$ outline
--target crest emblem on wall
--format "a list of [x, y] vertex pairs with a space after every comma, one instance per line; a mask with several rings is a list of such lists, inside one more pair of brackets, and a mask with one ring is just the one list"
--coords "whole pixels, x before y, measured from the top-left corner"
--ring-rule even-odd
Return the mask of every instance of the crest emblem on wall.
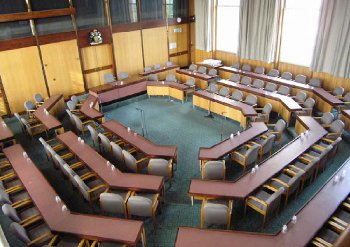
[[93, 29], [92, 33], [91, 31], [90, 34], [89, 38], [90, 40], [90, 45], [97, 45], [102, 43], [103, 41], [103, 39], [100, 32], [96, 29]]

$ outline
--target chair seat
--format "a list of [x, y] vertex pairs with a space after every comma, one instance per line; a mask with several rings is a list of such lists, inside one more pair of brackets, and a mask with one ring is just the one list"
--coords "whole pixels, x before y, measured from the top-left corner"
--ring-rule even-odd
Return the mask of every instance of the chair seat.
[[[49, 228], [46, 224], [42, 223], [42, 224], [35, 226], [36, 227], [28, 230], [27, 231], [27, 232], [29, 239], [33, 240], [47, 233], [51, 232]], [[52, 237], [47, 237], [46, 241], [44, 240], [40, 243], [47, 243], [51, 238]]]
[[[3, 182], [3, 186], [6, 188], [10, 188], [18, 185], [22, 185], [21, 181], [18, 179], [13, 179], [5, 182]], [[1, 183], [0, 186], [1, 188]]]
[[29, 194], [26, 192], [22, 191], [17, 193], [11, 194], [10, 198], [11, 196], [11, 201], [14, 202], [15, 202], [28, 198], [30, 198]]
[[[272, 195], [270, 194], [265, 191], [262, 190], [258, 192], [253, 196], [263, 201], [267, 201], [267, 199]], [[259, 208], [263, 210], [266, 210], [266, 206], [255, 201], [251, 199], [248, 199], [248, 202]]]
[[149, 162], [149, 173], [153, 175], [166, 176], [168, 175], [168, 161], [164, 159], [150, 159]]
[[140, 194], [133, 196], [130, 197], [127, 203], [128, 205], [128, 210], [129, 214], [139, 216], [145, 216], [147, 217], [152, 216], [152, 205], [155, 198], [155, 194], [145, 193], [140, 193]]
[[63, 238], [61, 235], [60, 240], [56, 245], [53, 246], [68, 247], [77, 247], [79, 244], [81, 240], [77, 238], [65, 236]]
[[[290, 177], [287, 175], [283, 173], [281, 174], [276, 178], [288, 184], [291, 178], [292, 177]], [[274, 180], [273, 180], [269, 183], [273, 186], [278, 188], [282, 187], [286, 189], [288, 188], [279, 182]]]
[[327, 228], [324, 228], [316, 235], [321, 238], [327, 242], [333, 244], [338, 239], [339, 235], [335, 232], [334, 231]]
[[345, 222], [350, 223], [350, 213], [341, 209], [339, 209], [339, 211], [338, 209], [334, 215], [335, 216]]
[[39, 212], [37, 208], [35, 207], [29, 207], [31, 208], [27, 208], [21, 212], [19, 212], [19, 217], [22, 219], [24, 219], [34, 215], [39, 214]]
[[[243, 147], [237, 150], [237, 152], [241, 153], [243, 155], [245, 155], [248, 150], [248, 149], [247, 147]], [[238, 160], [243, 161], [244, 159], [243, 157], [234, 153], [233, 154], [233, 158]]]
[[124, 213], [124, 202], [126, 198], [128, 192], [126, 191], [120, 191], [114, 190], [116, 191], [105, 192], [100, 194], [100, 199], [101, 207], [102, 207], [104, 211], [116, 213]]

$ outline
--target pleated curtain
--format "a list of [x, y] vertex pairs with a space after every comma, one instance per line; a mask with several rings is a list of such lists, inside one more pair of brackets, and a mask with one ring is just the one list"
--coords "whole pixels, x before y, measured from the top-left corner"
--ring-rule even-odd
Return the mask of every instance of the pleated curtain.
[[212, 24], [211, 26], [212, 20], [212, 12], [213, 0], [195, 0], [195, 13], [196, 19], [195, 23], [196, 41], [196, 49], [207, 51], [211, 51], [212, 49]]

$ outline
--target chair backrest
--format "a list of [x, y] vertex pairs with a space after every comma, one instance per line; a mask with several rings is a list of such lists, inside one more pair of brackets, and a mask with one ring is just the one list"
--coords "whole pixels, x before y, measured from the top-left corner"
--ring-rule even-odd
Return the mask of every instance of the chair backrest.
[[280, 74], [279, 70], [275, 69], [271, 69], [268, 73], [268, 76], [274, 77], [278, 77]]
[[268, 82], [265, 87], [265, 90], [271, 92], [275, 92], [277, 89], [277, 85], [275, 83], [269, 82]]
[[124, 213], [124, 201], [123, 197], [118, 194], [114, 193], [109, 193], [105, 192], [100, 194], [100, 204], [103, 211], [117, 213]]
[[53, 148], [49, 145], [48, 144], [44, 146], [44, 149], [48, 157], [54, 162], [54, 156], [57, 154], [55, 150], [53, 150]]
[[207, 91], [212, 92], [210, 93], [215, 93], [218, 91], [218, 87], [217, 84], [213, 83], [208, 86]]
[[240, 101], [243, 99], [243, 93], [241, 91], [237, 90], [238, 91], [234, 91], [232, 94], [232, 97], [231, 97], [233, 100]]
[[123, 162], [123, 157], [122, 148], [117, 144], [113, 142], [110, 142], [110, 143], [112, 149], [112, 153], [115, 158], [120, 162]]
[[21, 120], [21, 118], [19, 114], [18, 113], [14, 113], [14, 115], [20, 123], [21, 127], [24, 132], [25, 128], [25, 127]]
[[219, 95], [226, 97], [230, 95], [230, 91], [229, 88], [225, 87], [222, 87], [219, 92]]
[[330, 129], [329, 127], [329, 132], [334, 133], [342, 133], [343, 130], [345, 126], [344, 122], [341, 120], [338, 119], [334, 121], [331, 124]]
[[213, 68], [209, 70], [208, 75], [213, 76], [217, 76], [217, 72], [218, 73], [216, 69]]
[[228, 205], [222, 200], [218, 201], [214, 200], [214, 201], [209, 200], [204, 206], [203, 209], [204, 222], [208, 224], [222, 225], [226, 225], [228, 223], [229, 217], [230, 212], [229, 211]]
[[288, 95], [290, 94], [290, 90], [291, 90], [289, 87], [282, 85], [278, 88], [278, 91], [276, 91], [280, 94], [284, 95]]
[[197, 69], [197, 65], [192, 63], [189, 67], [188, 70], [193, 71], [195, 71]]
[[8, 194], [9, 193], [7, 193], [2, 189], [0, 189], [0, 203], [2, 204], [6, 203], [11, 205], [12, 203], [12, 202]]
[[29, 244], [31, 241], [28, 236], [26, 231], [25, 228], [16, 222], [14, 222], [10, 224], [10, 230], [18, 239], [27, 244]]
[[225, 162], [223, 161], [209, 161], [205, 163], [203, 169], [203, 177], [204, 179], [215, 180], [221, 180], [225, 178]]
[[169, 82], [177, 82], [176, 75], [171, 73], [167, 74], [167, 75], [165, 80]]
[[265, 68], [261, 66], [257, 66], [254, 70], [255, 73], [260, 74], [264, 74], [265, 72]]
[[252, 106], [257, 104], [257, 96], [253, 95], [247, 95], [246, 99], [245, 99], [244, 103], [248, 104]]
[[272, 134], [270, 135], [266, 138], [264, 140], [261, 144], [262, 148], [262, 153], [264, 154], [268, 153], [272, 150], [274, 141], [276, 139], [276, 135]]
[[69, 117], [70, 121], [73, 126], [75, 126], [75, 121], [74, 123], [73, 115], [70, 110], [66, 109], [66, 111]]
[[153, 202], [149, 198], [141, 196], [131, 196], [128, 200], [127, 206], [128, 210], [128, 212], [132, 215], [134, 215], [148, 217], [152, 216], [152, 204]]
[[252, 68], [250, 64], [243, 64], [242, 69], [244, 71], [248, 71], [248, 72], [252, 71]]
[[146, 72], [146, 73], [151, 71], [153, 69], [149, 66], [147, 66], [144, 68], [144, 72]]
[[266, 103], [262, 111], [262, 113], [266, 114], [270, 114], [272, 110], [272, 104], [270, 103]]
[[158, 74], [150, 74], [148, 77], [148, 81], [158, 81]]
[[307, 94], [304, 92], [299, 91], [296, 95], [295, 98], [298, 102], [304, 103], [307, 97]]
[[98, 136], [100, 140], [102, 147], [105, 153], [106, 152], [110, 152], [111, 150], [111, 146], [110, 141], [103, 133], [99, 133]]
[[67, 106], [70, 111], [77, 109], [76, 108], [76, 103], [71, 100], [70, 99], [67, 103]]
[[44, 98], [42, 97], [40, 93], [36, 93], [34, 96], [34, 98], [35, 102], [40, 103], [40, 102], [44, 102]]
[[281, 199], [281, 197], [284, 191], [284, 189], [282, 186], [278, 191], [274, 192], [265, 202], [269, 205], [268, 208], [268, 214], [272, 214], [276, 212], [276, 211], [279, 207]]
[[120, 80], [123, 80], [129, 77], [128, 73], [126, 72], [120, 72], [118, 76], [119, 81]]
[[104, 82], [107, 83], [111, 83], [115, 81], [115, 78], [113, 74], [111, 73], [105, 73], [104, 76]]
[[309, 97], [304, 103], [304, 107], [307, 108], [313, 108], [315, 104], [315, 100], [313, 98]]
[[74, 171], [68, 164], [64, 164], [64, 165], [60, 167], [62, 172], [70, 181], [74, 187], [79, 188], [79, 184], [77, 182], [74, 177], [77, 175]]
[[160, 67], [160, 64], [155, 64], [154, 67], [155, 70], [160, 69], [161, 65]]
[[255, 79], [252, 84], [253, 87], [255, 88], [259, 88], [260, 89], [264, 87], [264, 81], [260, 79]]
[[137, 172], [137, 167], [136, 160], [130, 153], [125, 150], [122, 151], [124, 162], [125, 160], [125, 164], [128, 169], [134, 172]]
[[334, 117], [333, 113], [327, 112], [323, 114], [320, 121], [323, 124], [327, 124], [327, 125], [332, 123], [334, 119]]
[[346, 93], [343, 99], [344, 102], [350, 102], [350, 92]]
[[281, 76], [282, 78], [288, 80], [292, 80], [292, 73], [290, 72], [283, 72]]
[[63, 166], [66, 162], [56, 153], [53, 157], [53, 162], [56, 168], [58, 168], [62, 169]]
[[72, 117], [74, 121], [75, 127], [78, 129], [76, 130], [83, 131], [83, 125], [81, 119], [77, 116], [73, 114], [72, 113]]
[[27, 121], [26, 119], [21, 117], [21, 121], [23, 125], [24, 125], [26, 130], [28, 133], [28, 134], [32, 135], [31, 127]]
[[21, 221], [21, 220], [18, 215], [15, 209], [9, 204], [5, 204], [2, 206], [2, 210], [3, 214], [10, 218], [12, 221], [17, 222]]
[[245, 155], [246, 157], [246, 165], [249, 165], [253, 163], [257, 160], [259, 154], [260, 146], [261, 145], [255, 144], [250, 148], [249, 148]]
[[83, 196], [86, 200], [89, 200], [89, 198], [88, 194], [89, 188], [81, 178], [77, 175], [75, 175], [74, 178], [75, 179], [77, 184], [78, 184], [78, 187]]
[[186, 80], [185, 85], [191, 86], [194, 86], [195, 84], [195, 79], [191, 77], [190, 77]]
[[251, 77], [245, 76], [241, 79], [240, 83], [244, 85], [251, 85], [252, 79]]
[[236, 62], [232, 64], [231, 67], [233, 68], [240, 69], [240, 62]]
[[96, 128], [94, 128], [90, 125], [88, 125], [87, 128], [89, 130], [91, 138], [94, 144], [98, 144], [99, 143], [98, 140], [98, 132], [94, 129]]
[[36, 108], [35, 104], [31, 101], [25, 101], [24, 104], [24, 106], [27, 111], [30, 110], [35, 110]]
[[207, 70], [208, 69], [204, 66], [200, 66], [198, 69], [198, 73], [206, 74]]
[[296, 75], [295, 80], [295, 81], [301, 83], [306, 84], [307, 80], [307, 77], [305, 75], [300, 74]]
[[239, 82], [240, 80], [240, 75], [238, 74], [232, 74], [230, 78], [228, 79], [231, 81], [235, 82]]
[[282, 119], [279, 119], [276, 123], [275, 127], [274, 125], [274, 130], [275, 132], [279, 132], [281, 133], [285, 130], [286, 126], [286, 122]]
[[316, 87], [322, 87], [322, 81], [318, 78], [311, 78], [308, 84], [308, 85]]
[[166, 66], [169, 67], [173, 65], [174, 64], [170, 61], [167, 61]]
[[344, 92], [344, 88], [343, 87], [339, 87], [339, 86], [335, 88], [332, 93], [334, 94], [332, 95], [338, 96], [342, 96]]

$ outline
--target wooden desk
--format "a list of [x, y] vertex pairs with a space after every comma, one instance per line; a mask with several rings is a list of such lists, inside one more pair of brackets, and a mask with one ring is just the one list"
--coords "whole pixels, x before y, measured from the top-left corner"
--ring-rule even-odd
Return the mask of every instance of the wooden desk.
[[188, 78], [195, 78], [196, 88], [206, 89], [208, 86], [209, 81], [213, 80], [215, 77], [216, 76], [211, 76], [206, 74], [202, 74], [195, 71], [194, 72], [187, 70], [182, 69], [176, 71], [177, 79], [183, 83], [185, 83], [186, 82]]
[[328, 219], [336, 210], [342, 202], [348, 195], [350, 191], [350, 180], [349, 175], [335, 185], [333, 181], [336, 174], [339, 177], [343, 170], [350, 172], [350, 160], [347, 160], [341, 168], [332, 177], [297, 214], [297, 224], [288, 223], [288, 232], [284, 234], [280, 232], [276, 235], [272, 235], [222, 230], [216, 230], [200, 229], [185, 227], [179, 227], [175, 247], [185, 247], [189, 246], [194, 247], [207, 247], [211, 246], [230, 247], [249, 247], [257, 245], [261, 247], [281, 246], [286, 247], [300, 247], [307, 246], [319, 229], [326, 223]]
[[[56, 95], [49, 98], [39, 107], [37, 109], [34, 113], [34, 116], [44, 125], [47, 130], [54, 130], [58, 132], [59, 133], [63, 133], [64, 129], [60, 121], [59, 122], [56, 118], [59, 114], [63, 112], [64, 108], [64, 98], [62, 94], [58, 95]], [[47, 110], [49, 114], [45, 114], [45, 109]]]
[[207, 68], [207, 69], [211, 69], [215, 68], [213, 69], [218, 69], [218, 68], [223, 66], [223, 64], [216, 65], [212, 65], [202, 62], [196, 62], [198, 63], [194, 63], [198, 66], [203, 66]]
[[341, 111], [341, 119], [345, 124], [345, 128], [350, 134], [350, 109], [346, 109], [345, 111], [345, 109]]
[[158, 74], [158, 78], [159, 80], [163, 80], [165, 79], [167, 74], [171, 73], [175, 74], [177, 69], [181, 68], [180, 67], [179, 65], [170, 65], [172, 66], [162, 67], [158, 69], [154, 69], [148, 72], [143, 72], [138, 74], [141, 76], [147, 76], [151, 74]]
[[0, 142], [3, 143], [11, 141], [12, 141], [14, 145], [16, 142], [15, 137], [12, 131], [8, 126], [7, 124], [3, 125], [5, 123], [2, 117], [0, 115]]
[[290, 97], [282, 95], [277, 93], [271, 92], [266, 91], [262, 89], [259, 89], [247, 86], [227, 80], [220, 80], [217, 84], [220, 86], [224, 86], [230, 88], [232, 95], [232, 91], [239, 90], [243, 92], [245, 97], [249, 94], [257, 95], [258, 101], [258, 105], [262, 107], [267, 103], [271, 103], [273, 111], [278, 112], [287, 123], [289, 123], [291, 119], [292, 113], [298, 111], [302, 110], [302, 107]]
[[98, 97], [95, 96], [90, 94], [86, 100], [85, 100], [80, 109], [80, 112], [85, 115], [88, 119], [93, 120], [100, 122], [104, 122], [105, 121], [103, 113], [98, 110], [100, 110], [99, 101]]
[[164, 146], [158, 145], [150, 141], [142, 136], [138, 135], [135, 136], [133, 131], [128, 132], [127, 128], [120, 123], [114, 120], [102, 123], [102, 127], [120, 138], [126, 142], [139, 150], [144, 154], [149, 157], [158, 158], [173, 159], [177, 160], [177, 146]]
[[181, 84], [173, 82], [156, 82], [148, 81], [147, 84], [147, 94], [150, 96], [156, 96], [154, 95], [161, 96], [169, 96], [175, 98], [179, 100], [183, 103], [185, 98], [185, 91], [191, 88], [185, 84]]
[[259, 164], [259, 171], [254, 174], [247, 173], [236, 182], [202, 180], [192, 179], [189, 190], [189, 195], [197, 199], [201, 199], [206, 197], [213, 198], [226, 198], [243, 200], [261, 186], [268, 180], [274, 176], [298, 157], [328, 133], [319, 123], [311, 117], [302, 116], [297, 118], [296, 126], [296, 130], [298, 134], [307, 130], [309, 132], [302, 138], [298, 137], [268, 159]]
[[89, 93], [94, 96], [99, 98], [100, 102], [103, 103], [107, 103], [112, 102], [116, 100], [146, 91], [146, 77], [140, 77], [136, 76], [138, 77], [131, 77], [126, 79], [122, 81], [118, 81], [108, 84], [101, 85], [93, 88], [90, 88]]
[[72, 132], [70, 131], [63, 134], [57, 136], [57, 139], [62, 143], [83, 162], [92, 170], [107, 184], [112, 188], [117, 189], [129, 190], [136, 191], [147, 191], [161, 193], [163, 192], [164, 185], [164, 181], [163, 177], [159, 176], [148, 175], [127, 173], [123, 173], [116, 168], [113, 172], [107, 165], [107, 160], [103, 157], [87, 144], [83, 143], [83, 144], [78, 141], [78, 137]]
[[144, 237], [143, 222], [124, 219], [90, 215], [85, 215], [61, 210], [63, 203], [56, 203], [55, 199], [57, 194], [38, 169], [32, 161], [23, 157], [24, 150], [21, 145], [17, 144], [3, 150], [12, 165], [17, 175], [23, 184], [35, 205], [39, 210], [44, 220], [52, 231], [57, 232], [71, 234], [75, 235], [80, 238], [85, 238], [91, 240], [109, 241], [125, 243], [126, 244], [136, 246], [142, 237]]
[[296, 95], [297, 92], [302, 91], [308, 94], [309, 97], [313, 97], [315, 99], [317, 108], [323, 112], [331, 112], [332, 108], [343, 104], [343, 102], [335, 97], [331, 94], [322, 88], [318, 88], [310, 86], [306, 84], [299, 83], [294, 81], [288, 80], [278, 77], [273, 77], [263, 74], [258, 74], [253, 72], [249, 72], [233, 68], [225, 66], [218, 68], [221, 77], [228, 79], [232, 73], [237, 73], [246, 76], [254, 78], [261, 79], [265, 81], [272, 82], [281, 85], [289, 86], [292, 90], [292, 95]]
[[247, 117], [257, 116], [257, 113], [253, 107], [244, 103], [235, 101], [225, 97], [218, 95], [205, 91], [196, 91], [193, 95], [193, 105], [207, 110], [234, 120], [240, 122], [243, 128], [246, 128], [247, 122]]
[[199, 151], [198, 159], [207, 161], [208, 160], [218, 160], [227, 155], [240, 146], [244, 144], [250, 140], [262, 134], [268, 130], [267, 126], [261, 122], [253, 122], [249, 128], [242, 132], [241, 132], [239, 136], [234, 136], [232, 140], [229, 138], [209, 148], [201, 147]]

